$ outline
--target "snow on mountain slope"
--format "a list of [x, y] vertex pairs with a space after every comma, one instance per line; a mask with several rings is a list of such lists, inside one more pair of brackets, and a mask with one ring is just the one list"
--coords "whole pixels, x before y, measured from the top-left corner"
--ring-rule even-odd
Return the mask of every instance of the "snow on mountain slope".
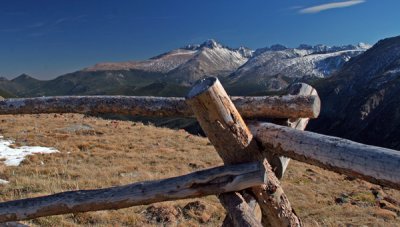
[[168, 78], [173, 78], [177, 80], [187, 82], [186, 79], [191, 81], [205, 76], [206, 75], [226, 75], [231, 73], [248, 60], [248, 58], [252, 56], [253, 51], [247, 48], [243, 47], [236, 49], [232, 49], [224, 46], [211, 39], [199, 45], [189, 45], [183, 48], [180, 48], [143, 61], [112, 62], [100, 63], [84, 69], [83, 71], [105, 71], [128, 70], [140, 70], [150, 72], [169, 73]]
[[242, 84], [250, 85], [255, 85], [263, 89], [274, 90], [282, 88], [295, 79], [316, 78], [326, 77], [342, 67], [345, 62], [369, 48], [366, 44], [338, 46], [315, 45], [315, 46], [302, 44], [297, 48], [288, 48], [279, 44], [264, 48], [258, 49], [256, 51], [243, 47], [235, 49], [224, 46], [214, 40], [210, 39], [203, 43], [198, 45], [191, 45], [168, 52], [144, 61], [134, 61], [111, 63], [101, 63], [83, 70], [84, 72], [101, 71], [130, 70], [140, 70], [146, 72], [155, 73], [159, 73], [158, 82], [172, 83], [187, 86], [198, 80], [207, 76], [216, 76], [230, 85], [234, 86], [238, 86]]
[[236, 49], [231, 49], [220, 44], [213, 40], [209, 40], [197, 47], [197, 52], [190, 60], [171, 71], [167, 76], [168, 79], [174, 82], [186, 84], [189, 84], [197, 80], [207, 76], [216, 76], [223, 77], [228, 75], [235, 71], [249, 59], [253, 52], [252, 50], [243, 47]]
[[229, 77], [230, 83], [236, 83], [240, 84], [242, 82], [258, 84], [264, 84], [269, 89], [281, 89], [287, 84], [281, 80], [279, 83], [275, 81], [273, 87], [269, 86], [268, 83], [274, 81], [278, 75], [292, 80], [317, 77], [318, 78], [327, 77], [340, 68], [346, 62], [351, 58], [364, 52], [369, 47], [365, 45], [355, 46], [351, 45], [339, 47], [329, 47], [321, 45], [314, 46], [302, 45], [298, 48], [286, 48], [281, 45], [274, 45], [273, 47], [256, 50], [255, 56], [248, 61]]
[[106, 71], [111, 70], [109, 71], [122, 70], [133, 70], [131, 69], [141, 70], [149, 72], [157, 72], [166, 73], [171, 70], [184, 63], [194, 56], [197, 51], [195, 50], [180, 49], [176, 49], [167, 53], [157, 56], [148, 60], [140, 61], [117, 62], [113, 63], [114, 62], [100, 63], [95, 65], [91, 67], [85, 68], [84, 71]]

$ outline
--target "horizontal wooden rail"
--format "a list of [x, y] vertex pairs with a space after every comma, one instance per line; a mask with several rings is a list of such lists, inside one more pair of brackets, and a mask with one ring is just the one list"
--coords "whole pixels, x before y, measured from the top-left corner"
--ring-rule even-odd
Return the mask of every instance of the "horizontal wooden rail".
[[[171, 97], [119, 96], [58, 96], [53, 97], [21, 98], [0, 100], [0, 114], [28, 114], [51, 113], [110, 113], [126, 115], [149, 116], [172, 117], [192, 117], [193, 113], [189, 106], [185, 103], [185, 98]], [[239, 97], [232, 97], [232, 100], [242, 116], [245, 118], [297, 118], [301, 117], [308, 118], [315, 118], [319, 115], [320, 109], [320, 101], [318, 96], [294, 96], [288, 95], [286, 96]]]
[[257, 185], [265, 183], [266, 179], [266, 171], [262, 162], [253, 162], [212, 168], [177, 177], [161, 180], [134, 183], [129, 185], [93, 190], [85, 190], [65, 192], [46, 196], [12, 201], [0, 203], [0, 222], [4, 222], [24, 220], [47, 216], [71, 213], [125, 208], [137, 205], [144, 205], [157, 202], [198, 197], [228, 192], [239, 191]]
[[383, 185], [396, 189], [400, 189], [400, 151], [362, 144], [345, 139], [308, 132], [298, 130], [269, 123], [254, 123], [249, 126], [257, 141], [265, 148], [278, 154], [303, 162], [314, 165], [343, 174], [366, 180], [372, 183]]

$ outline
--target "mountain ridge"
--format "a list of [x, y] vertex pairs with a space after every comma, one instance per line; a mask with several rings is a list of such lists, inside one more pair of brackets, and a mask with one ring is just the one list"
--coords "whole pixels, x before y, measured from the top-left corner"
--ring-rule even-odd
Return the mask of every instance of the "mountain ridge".
[[[183, 95], [196, 80], [209, 76], [219, 77], [228, 91], [236, 95], [261, 93], [268, 90], [278, 90], [295, 81], [301, 80], [305, 81], [328, 74], [339, 68], [352, 57], [364, 51], [367, 46], [355, 45], [348, 45], [331, 47], [323, 45], [299, 45], [299, 49], [286, 47], [278, 44], [263, 48], [252, 50], [243, 46], [236, 48], [231, 48], [211, 39], [199, 44], [192, 44], [172, 50], [142, 61], [109, 62], [99, 63], [74, 72], [65, 74], [48, 81], [37, 80], [26, 75], [12, 80], [0, 81], [0, 89], [21, 97], [51, 95], [85, 95], [92, 94], [153, 95]], [[271, 55], [273, 59], [271, 69], [280, 63], [281, 67], [274, 71], [264, 70], [258, 63], [254, 65], [255, 70], [251, 70], [246, 74], [249, 64], [256, 61], [265, 55]], [[329, 59], [330, 55], [341, 52], [346, 52], [342, 58], [334, 59]], [[311, 61], [306, 58], [320, 58], [321, 61]], [[150, 88], [154, 93], [146, 92], [145, 88]], [[322, 65], [329, 65], [328, 70], [324, 69]], [[241, 89], [242, 85], [246, 85], [247, 89]], [[32, 87], [26, 86], [31, 81]], [[357, 54], [349, 54], [353, 50]], [[308, 72], [314, 70], [314, 74]], [[158, 92], [157, 87], [162, 89]], [[102, 82], [93, 80], [102, 80]]]
[[310, 129], [317, 132], [343, 137], [354, 140], [373, 145], [390, 147], [396, 149], [400, 149], [400, 113], [400, 66], [400, 36], [381, 40], [363, 54], [351, 60], [339, 71], [327, 79], [314, 84], [320, 95], [323, 103], [321, 113], [319, 118], [310, 122]]

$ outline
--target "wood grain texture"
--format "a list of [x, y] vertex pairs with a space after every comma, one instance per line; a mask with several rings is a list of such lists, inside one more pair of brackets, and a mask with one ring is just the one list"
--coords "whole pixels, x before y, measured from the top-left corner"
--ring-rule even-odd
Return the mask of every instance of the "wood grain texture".
[[[60, 96], [57, 97], [18, 98], [0, 100], [0, 114], [28, 114], [51, 113], [110, 113], [126, 115], [169, 117], [192, 117], [193, 113], [190, 108], [185, 102], [185, 98], [171, 97], [154, 97], [144, 96], [140, 97], [130, 96]], [[319, 103], [319, 98], [314, 96], [263, 96], [261, 97], [233, 97], [232, 99], [242, 116], [246, 118], [273, 117], [279, 118], [300, 117], [307, 117], [314, 118], [318, 116], [320, 110]]]
[[400, 151], [357, 143], [346, 139], [318, 134], [317, 133], [302, 131], [269, 123], [259, 123], [250, 125], [251, 130], [261, 145], [269, 150], [281, 155], [303, 162], [321, 167], [325, 169], [365, 180], [373, 183], [382, 185], [396, 189], [400, 189]]
[[[197, 82], [187, 96], [187, 102], [191, 107], [200, 125], [210, 141], [214, 146], [219, 155], [226, 164], [263, 160], [264, 158], [260, 149], [242, 118], [217, 78], [207, 78]], [[270, 165], [265, 161], [267, 173], [267, 183], [259, 186], [252, 187], [253, 193], [262, 210], [263, 218], [263, 225], [274, 226], [300, 226], [301, 222], [293, 210], [276, 177], [272, 171]]]
[[52, 215], [102, 210], [119, 209], [139, 205], [144, 205], [152, 203], [180, 199], [191, 198], [242, 190], [246, 188], [266, 182], [265, 169], [263, 163], [257, 162], [253, 162], [212, 168], [177, 177], [161, 180], [134, 183], [129, 185], [101, 189], [91, 190], [70, 191], [47, 196], [18, 200], [0, 203], [0, 222], [17, 221]]

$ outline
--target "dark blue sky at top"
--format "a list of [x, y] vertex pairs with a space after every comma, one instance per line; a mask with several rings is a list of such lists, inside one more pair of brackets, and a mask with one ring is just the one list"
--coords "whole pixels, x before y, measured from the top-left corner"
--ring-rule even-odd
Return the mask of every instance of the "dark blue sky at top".
[[12, 78], [22, 73], [26, 73], [41, 79], [53, 78], [65, 73], [75, 71], [99, 62], [145, 59], [188, 44], [199, 43], [211, 38], [231, 47], [238, 47], [242, 45], [252, 48], [259, 48], [279, 43], [292, 47], [302, 43], [336, 45], [363, 42], [373, 44], [380, 39], [400, 34], [400, 0], [367, 0], [349, 7], [332, 9], [310, 14], [300, 13], [301, 9], [336, 1], [318, 0], [251, 0], [247, 1], [225, 0], [204, 0], [200, 1], [182, 0], [116, 0], [112, 1], [90, 0], [2, 0], [0, 4], [0, 76]]

